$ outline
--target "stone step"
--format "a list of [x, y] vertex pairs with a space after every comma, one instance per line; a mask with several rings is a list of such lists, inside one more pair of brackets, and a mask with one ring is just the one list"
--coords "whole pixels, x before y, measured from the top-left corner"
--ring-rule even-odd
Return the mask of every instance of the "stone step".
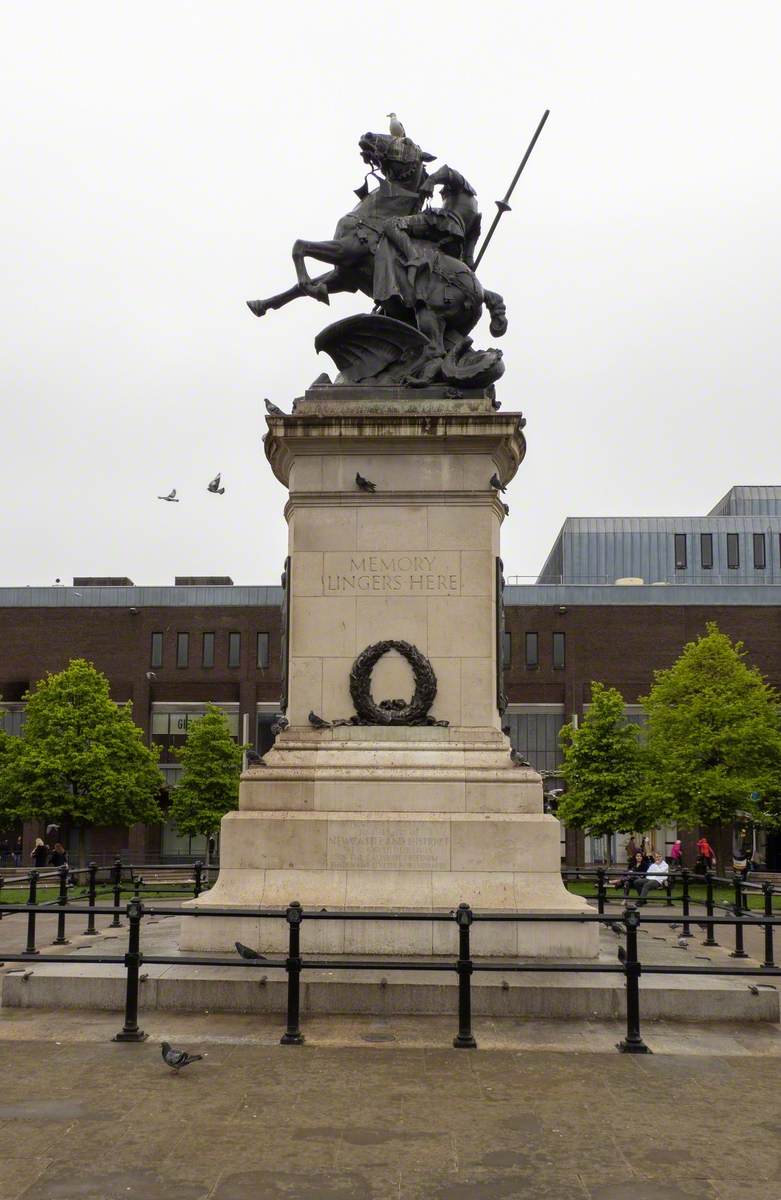
[[[520, 976], [511, 972], [482, 974], [478, 970], [472, 978], [472, 1011], [475, 1016], [607, 1021], [625, 1018], [625, 988], [620, 975], [543, 972]], [[451, 1015], [456, 1024], [458, 1007], [458, 985], [455, 973], [394, 971], [381, 969], [362, 971], [306, 970], [301, 981], [301, 1014]], [[140, 1025], [145, 1011], [274, 1013], [284, 1017], [288, 983], [282, 969], [203, 966], [168, 966], [144, 964], [140, 989]], [[751, 992], [762, 980], [676, 975], [653, 975], [641, 979], [641, 1021], [665, 1020], [687, 1022], [779, 1022], [779, 991], [767, 984]], [[79, 964], [78, 973], [64, 965], [29, 963], [2, 976], [2, 1006], [9, 1008], [67, 1009], [96, 1009], [123, 1012], [125, 997], [125, 971], [120, 965]]]

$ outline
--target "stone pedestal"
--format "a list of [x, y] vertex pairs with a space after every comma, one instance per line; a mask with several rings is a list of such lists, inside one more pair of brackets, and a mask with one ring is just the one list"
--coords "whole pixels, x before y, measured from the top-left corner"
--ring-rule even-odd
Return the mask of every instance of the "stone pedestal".
[[[490, 478], [512, 479], [526, 451], [520, 414], [495, 412], [487, 395], [448, 398], [442, 391], [339, 387], [313, 387], [287, 417], [269, 417], [265, 451], [277, 477], [288, 487], [289, 563], [285, 630], [288, 656], [287, 713], [290, 724], [260, 765], [242, 776], [239, 807], [222, 822], [220, 876], [213, 890], [192, 904], [284, 906], [296, 899], [306, 907], [452, 909], [464, 900], [479, 910], [531, 909], [544, 914], [585, 911], [585, 902], [567, 893], [560, 880], [559, 822], [542, 812], [542, 780], [532, 768], [514, 765], [501, 723], [499, 534], [505, 511]], [[310, 712], [331, 723], [356, 715], [349, 679], [356, 658], [366, 647], [389, 639], [415, 646], [437, 676], [429, 725], [388, 725], [399, 705], [379, 709], [384, 723], [312, 728]], [[346, 921], [310, 922], [302, 926], [303, 950], [354, 954], [451, 954], [457, 946], [455, 925], [430, 922], [391, 923]], [[472, 927], [475, 954], [559, 957], [596, 955], [598, 935], [594, 924], [488, 924]], [[281, 952], [288, 944], [285, 923], [208, 918], [183, 923], [183, 949], [224, 950], [238, 939], [262, 951]], [[380, 656], [371, 674], [371, 693], [378, 706], [384, 700], [408, 701], [416, 685], [408, 660], [394, 649]], [[375, 485], [373, 493], [357, 486], [356, 474]]]

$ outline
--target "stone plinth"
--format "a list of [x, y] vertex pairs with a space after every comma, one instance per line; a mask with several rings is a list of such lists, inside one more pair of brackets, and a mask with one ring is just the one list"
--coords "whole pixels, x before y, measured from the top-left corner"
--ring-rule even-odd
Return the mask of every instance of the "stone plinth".
[[[220, 877], [203, 904], [285, 906], [294, 898], [309, 907], [451, 909], [463, 900], [482, 910], [533, 909], [549, 914], [582, 911], [586, 902], [568, 894], [560, 882], [559, 824], [543, 813], [540, 775], [511, 761], [509, 741], [501, 731], [497, 586], [500, 527], [505, 513], [490, 478], [511, 479], [526, 452], [520, 414], [497, 413], [485, 394], [454, 398], [402, 389], [312, 388], [288, 417], [268, 417], [266, 457], [291, 494], [285, 511], [289, 527], [287, 728], [261, 765], [242, 776], [239, 812], [229, 814], [222, 823]], [[312, 711], [331, 723], [355, 716], [349, 676], [357, 656], [370, 645], [390, 639], [411, 644], [428, 660], [438, 683], [429, 717], [440, 725], [349, 725], [315, 730], [307, 719]], [[332, 953], [441, 953], [455, 949], [456, 927], [427, 921], [401, 925], [333, 920], [302, 928], [302, 947]], [[536, 925], [485, 924], [473, 929], [476, 954], [566, 957], [596, 954], [595, 926], [553, 923]], [[236, 940], [273, 952], [284, 948], [279, 923], [208, 919], [187, 923], [181, 944], [189, 949], [226, 949]], [[373, 700], [409, 700], [415, 686], [409, 662], [393, 649], [378, 660], [370, 678]], [[377, 491], [360, 490], [355, 475], [373, 483]]]

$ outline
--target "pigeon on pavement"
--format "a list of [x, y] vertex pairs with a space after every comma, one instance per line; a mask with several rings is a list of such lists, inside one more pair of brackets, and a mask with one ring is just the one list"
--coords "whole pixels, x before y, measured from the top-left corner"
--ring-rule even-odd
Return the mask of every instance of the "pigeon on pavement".
[[165, 496], [158, 496], [157, 498], [164, 501], [171, 502], [180, 502], [176, 495], [176, 490], [174, 487], [169, 494]]
[[356, 484], [360, 490], [371, 493], [376, 492], [376, 485], [369, 480], [363, 477], [360, 473], [356, 473], [355, 480]]
[[184, 1051], [173, 1047], [167, 1042], [161, 1042], [161, 1048], [162, 1056], [165, 1063], [176, 1073], [185, 1067], [196, 1061], [202, 1060], [203, 1056], [199, 1054], [191, 1055]]
[[264, 401], [267, 413], [274, 416], [284, 416], [286, 415], [279, 407], [272, 403], [269, 399], [265, 398]]
[[211, 493], [222, 495], [225, 491], [224, 486], [220, 488], [221, 473], [218, 473], [216, 477], [207, 485], [207, 490]]

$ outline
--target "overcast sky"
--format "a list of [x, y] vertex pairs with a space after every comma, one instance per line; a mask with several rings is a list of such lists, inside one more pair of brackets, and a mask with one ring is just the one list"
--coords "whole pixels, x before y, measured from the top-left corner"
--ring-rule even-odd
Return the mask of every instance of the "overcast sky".
[[[552, 114], [481, 268], [482, 281], [506, 299], [510, 328], [502, 343], [507, 369], [498, 391], [505, 407], [527, 414], [527, 458], [510, 489], [503, 550], [508, 575], [537, 572], [565, 516], [705, 513], [733, 483], [779, 483], [781, 340], [779, 333], [779, 190], [781, 4], [753, 1], [571, 2], [315, 3], [5, 0], [0, 7], [0, 310], [3, 470], [0, 534], [0, 585], [46, 584], [78, 574], [128, 575], [139, 584], [171, 583], [175, 574], [229, 574], [238, 583], [276, 583], [285, 551], [284, 494], [261, 453], [264, 395], [286, 409], [331, 362], [313, 351], [313, 337], [327, 322], [368, 308], [364, 297], [334, 297], [330, 311], [307, 298], [257, 321], [243, 303], [294, 283], [290, 249], [296, 237], [328, 239], [364, 174], [356, 140], [364, 130], [386, 130], [386, 112], [397, 110], [413, 139], [467, 176], [477, 189], [487, 225], [546, 106]], [[225, 496], [208, 496], [204, 486], [217, 471], [224, 472]], [[165, 505], [155, 498], [176, 486], [182, 503]], [[476, 330], [476, 345], [492, 344], [485, 319]]]

